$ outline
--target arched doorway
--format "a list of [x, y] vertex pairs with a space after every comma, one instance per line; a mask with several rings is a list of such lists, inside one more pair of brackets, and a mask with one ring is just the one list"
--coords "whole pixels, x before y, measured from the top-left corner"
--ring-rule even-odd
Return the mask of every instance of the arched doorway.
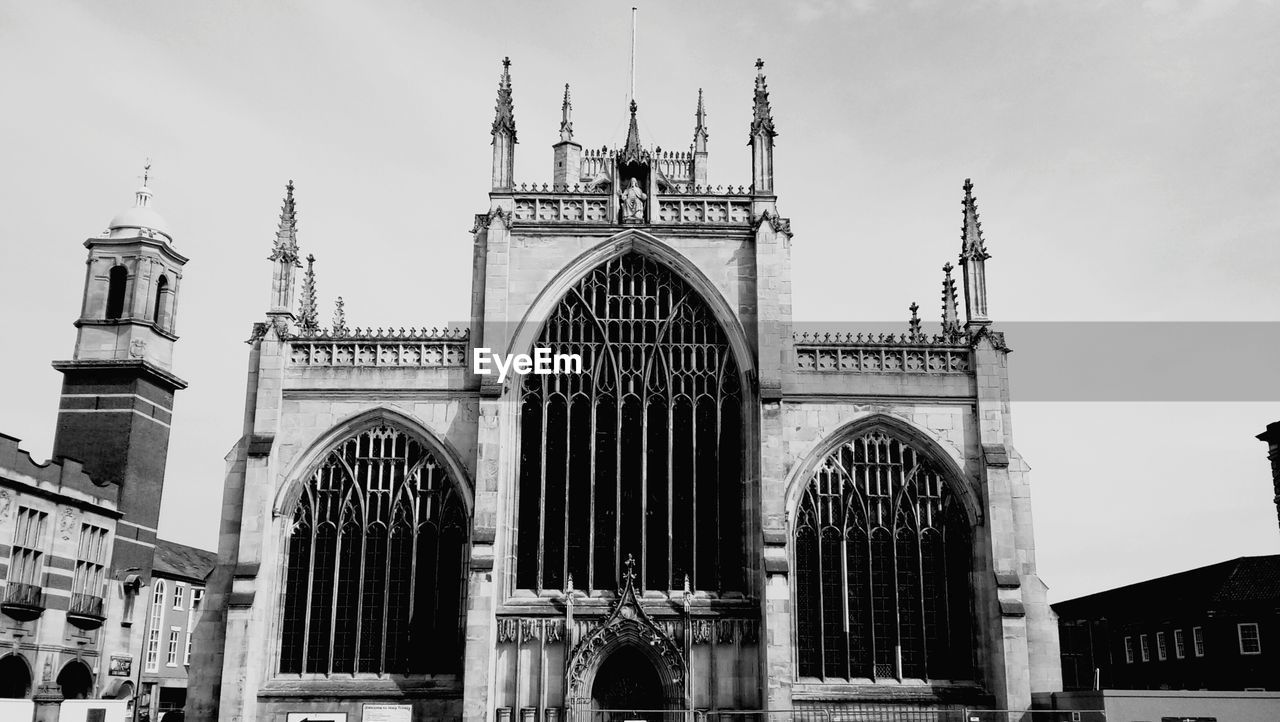
[[19, 699], [28, 697], [31, 685], [31, 673], [26, 661], [20, 656], [16, 654], [10, 654], [0, 659], [0, 698]]
[[92, 690], [93, 682], [91, 670], [82, 662], [73, 660], [63, 667], [56, 680], [64, 699], [85, 699], [89, 697]]
[[[599, 718], [602, 722], [642, 719], [656, 721], [663, 719], [663, 714], [650, 711], [666, 708], [666, 702], [662, 681], [650, 659], [635, 646], [627, 645], [618, 649], [606, 658], [596, 674], [592, 687], [592, 709], [608, 711]], [[644, 709], [651, 712], [637, 712]]]

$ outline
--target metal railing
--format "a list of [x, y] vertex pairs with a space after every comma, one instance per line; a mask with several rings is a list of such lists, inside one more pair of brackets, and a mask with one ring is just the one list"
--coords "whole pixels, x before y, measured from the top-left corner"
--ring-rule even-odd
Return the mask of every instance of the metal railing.
[[41, 586], [10, 581], [6, 585], [4, 600], [6, 604], [11, 604], [25, 607], [42, 609], [45, 607], [43, 590]]
[[69, 612], [75, 614], [102, 619], [104, 615], [103, 611], [104, 603], [103, 597], [81, 593], [72, 593]]
[[1093, 710], [1085, 711], [1057, 711], [1039, 710], [1025, 711], [922, 708], [907, 706], [876, 706], [857, 704], [829, 709], [816, 707], [790, 710], [659, 710], [596, 709], [571, 712], [565, 717], [566, 722], [1106, 722], [1105, 712]]

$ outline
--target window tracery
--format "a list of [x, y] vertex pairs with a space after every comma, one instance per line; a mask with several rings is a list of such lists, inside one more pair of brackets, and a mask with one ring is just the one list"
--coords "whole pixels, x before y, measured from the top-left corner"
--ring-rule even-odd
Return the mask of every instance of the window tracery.
[[940, 471], [911, 445], [879, 429], [854, 437], [829, 453], [813, 473], [800, 501], [795, 529], [797, 649], [800, 676], [827, 679], [969, 679], [972, 675], [969, 578], [971, 546], [968, 520]]
[[468, 525], [465, 510], [447, 470], [423, 444], [399, 428], [384, 423], [354, 435], [334, 447], [311, 472], [293, 509], [288, 537], [281, 625], [279, 672], [306, 674], [418, 674], [454, 672], [461, 655], [461, 622], [464, 564]]
[[557, 353], [581, 354], [584, 374], [525, 375], [522, 388], [516, 586], [526, 590], [563, 589], [570, 575], [577, 590], [612, 591], [618, 587], [617, 571], [629, 553], [638, 559], [638, 587], [662, 592], [682, 588], [687, 578], [693, 588], [713, 592], [743, 590], [742, 410], [738, 369], [725, 336], [705, 302], [670, 269], [641, 254], [629, 253], [601, 264], [570, 290], [551, 314], [536, 344]]

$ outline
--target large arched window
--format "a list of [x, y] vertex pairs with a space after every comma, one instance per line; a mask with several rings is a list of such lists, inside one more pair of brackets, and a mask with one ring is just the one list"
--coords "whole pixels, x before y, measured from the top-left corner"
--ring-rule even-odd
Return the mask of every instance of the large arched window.
[[823, 459], [811, 477], [799, 505], [795, 529], [796, 610], [799, 675], [827, 679], [904, 679], [959, 680], [972, 678], [971, 613], [969, 575], [971, 560], [970, 529], [959, 501], [937, 467], [911, 445], [883, 431], [871, 431], [841, 444]]
[[524, 590], [563, 589], [569, 576], [577, 590], [616, 590], [623, 559], [633, 554], [638, 562], [637, 586], [658, 592], [683, 588], [686, 578], [695, 589], [713, 592], [742, 591], [744, 562], [741, 395], [738, 369], [725, 336], [705, 302], [670, 269], [642, 255], [629, 252], [594, 269], [566, 294], [547, 321], [534, 347], [583, 357], [583, 374], [525, 375], [522, 389], [516, 585]]
[[423, 444], [399, 428], [383, 424], [346, 439], [325, 455], [309, 476], [294, 509], [287, 539], [279, 668], [282, 673], [321, 674], [419, 674], [456, 672], [461, 656], [461, 600], [468, 526], [464, 506], [445, 468]]

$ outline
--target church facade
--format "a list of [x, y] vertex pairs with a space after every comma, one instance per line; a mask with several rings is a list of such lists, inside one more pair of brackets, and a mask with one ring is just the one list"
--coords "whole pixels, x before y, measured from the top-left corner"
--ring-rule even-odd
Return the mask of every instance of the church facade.
[[[708, 135], [700, 96], [690, 151], [674, 153], [641, 147], [634, 101], [625, 145], [586, 151], [575, 139], [567, 85], [551, 183], [531, 187], [513, 183], [516, 134], [509, 64], [504, 61], [492, 130], [492, 182], [487, 209], [475, 216], [470, 328], [350, 330], [339, 312], [329, 328], [319, 324], [312, 259], [300, 257], [292, 182], [285, 197], [273, 253], [270, 309], [252, 335], [244, 428], [228, 459], [218, 557], [196, 643], [187, 712], [190, 720], [285, 720], [289, 713], [343, 713], [353, 722], [375, 709], [419, 719], [516, 720], [609, 719], [609, 709], [658, 720], [683, 710], [1029, 709], [1033, 694], [1060, 689], [1057, 631], [1035, 564], [1027, 466], [1012, 446], [1005, 343], [986, 310], [984, 243], [970, 184], [965, 182], [959, 270], [944, 266], [941, 334], [926, 334], [915, 314], [903, 334], [798, 333], [791, 320], [791, 229], [772, 187], [774, 123], [761, 62], [748, 132], [753, 178], [739, 187], [708, 185]], [[580, 359], [548, 373], [477, 373], [477, 352], [498, 360], [522, 354]]]

